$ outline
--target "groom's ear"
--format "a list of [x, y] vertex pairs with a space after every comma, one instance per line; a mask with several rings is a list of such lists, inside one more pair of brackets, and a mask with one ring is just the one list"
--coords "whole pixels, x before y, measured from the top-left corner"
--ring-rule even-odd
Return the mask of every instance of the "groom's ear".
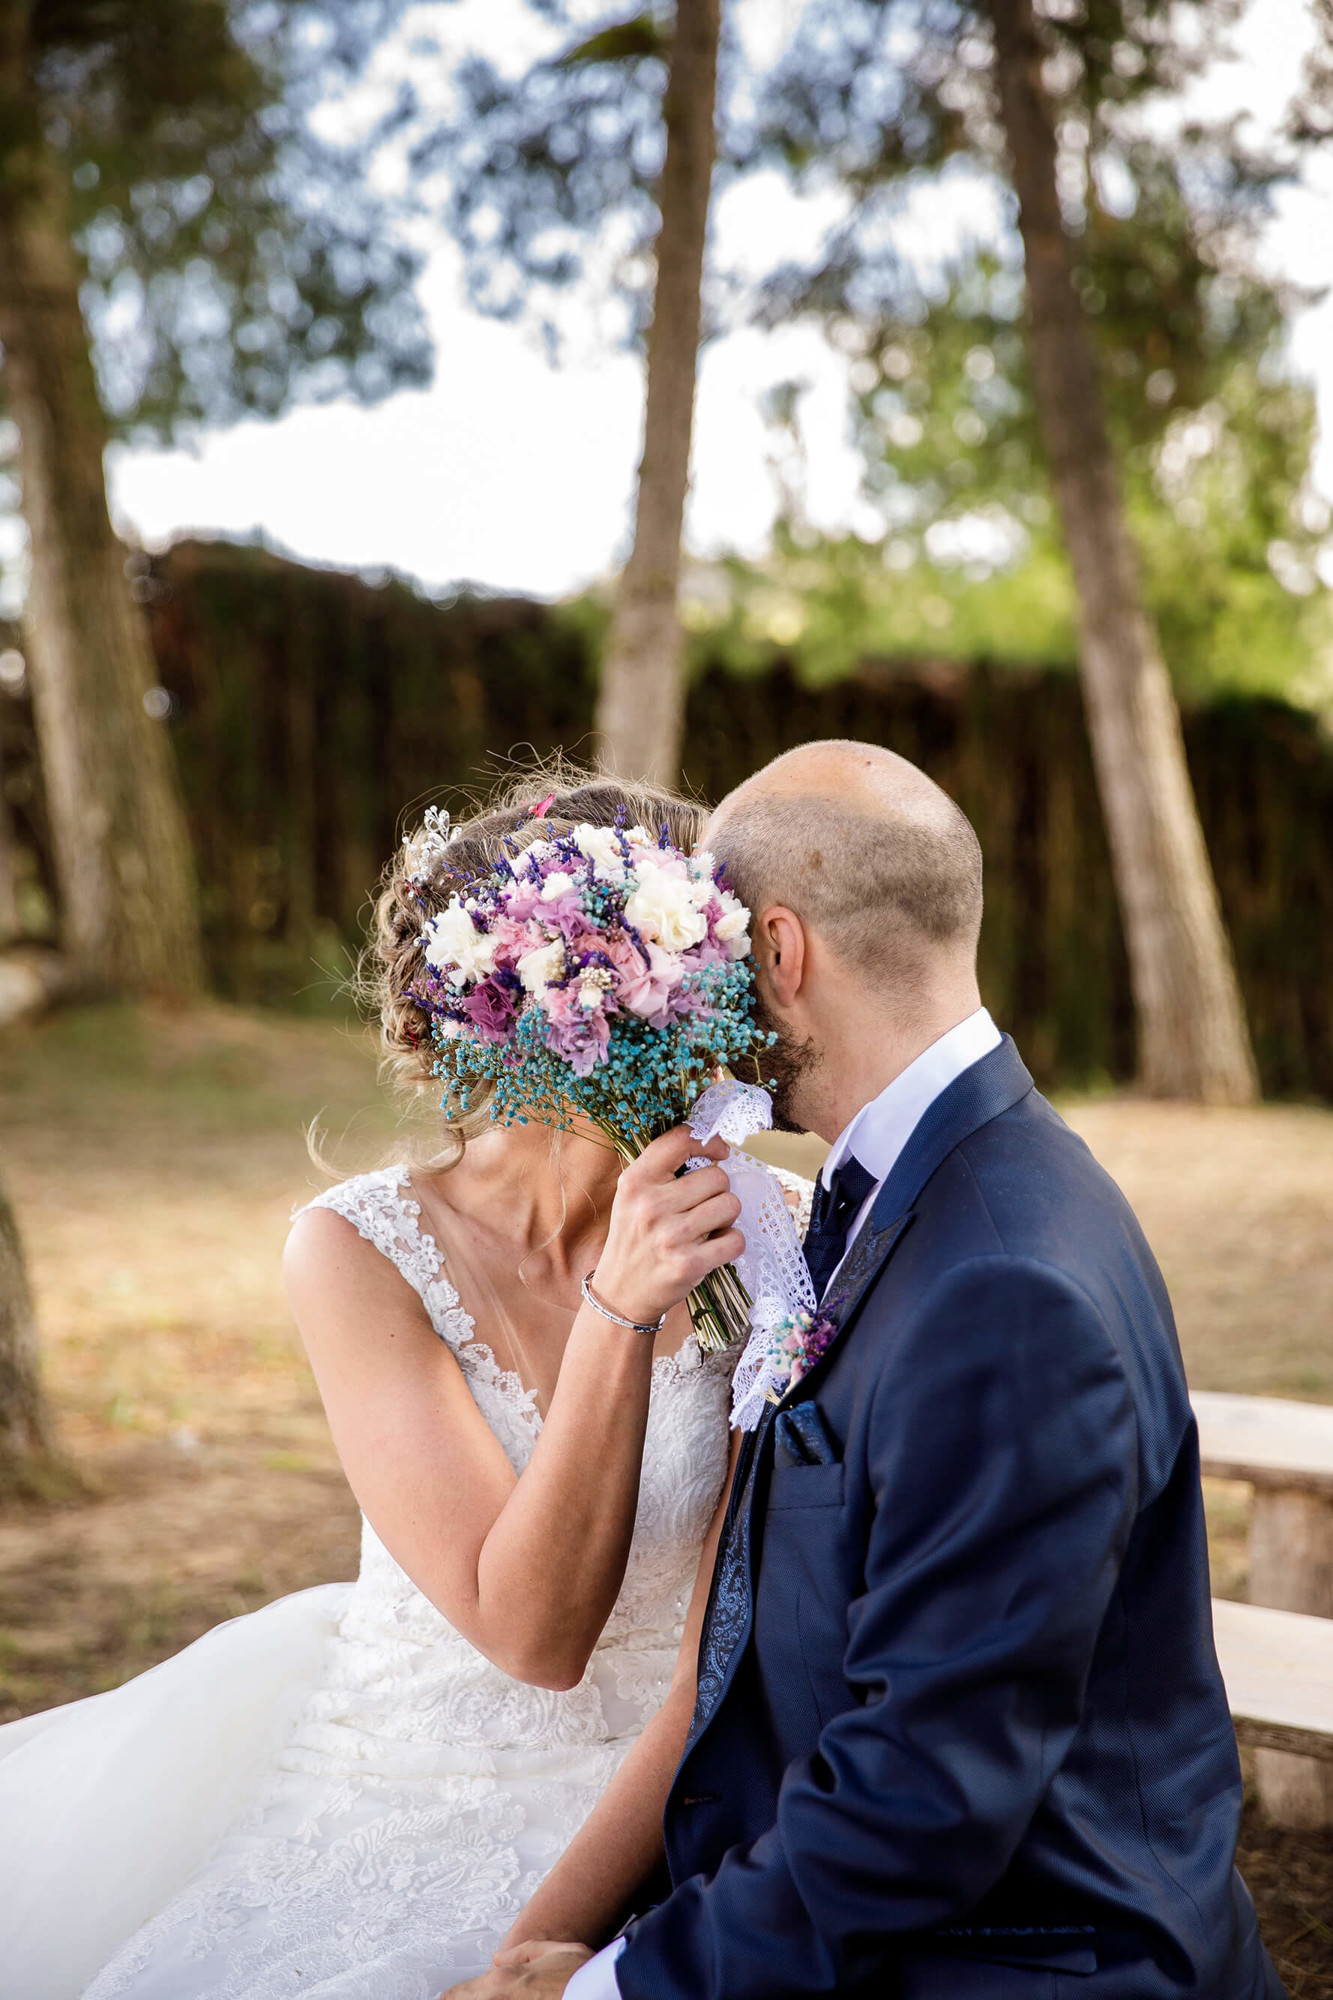
[[781, 1007], [789, 1007], [799, 994], [805, 976], [807, 952], [804, 928], [799, 918], [785, 906], [774, 905], [763, 911], [753, 929], [754, 952], [760, 975], [771, 989], [773, 1000]]

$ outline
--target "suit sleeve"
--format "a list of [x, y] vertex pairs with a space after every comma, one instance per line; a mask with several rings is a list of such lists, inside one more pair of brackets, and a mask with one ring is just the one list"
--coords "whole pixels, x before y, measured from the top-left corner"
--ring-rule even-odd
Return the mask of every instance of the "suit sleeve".
[[775, 1826], [753, 1844], [728, 1851], [714, 1877], [693, 1877], [635, 1926], [616, 1972], [626, 2000], [781, 2000], [853, 1986], [889, 1966], [907, 1934], [961, 1919], [1002, 1876], [1078, 1726], [1089, 1667], [1137, 1509], [1137, 1439], [1131, 1394], [1114, 1343], [1089, 1299], [1062, 1274], [1032, 1261], [996, 1255], [963, 1265], [931, 1293], [894, 1344], [893, 1364], [874, 1392], [867, 1461], [873, 1505], [862, 1592], [849, 1606], [844, 1672], [858, 1702], [824, 1728], [814, 1754], [788, 1767], [781, 1785]]

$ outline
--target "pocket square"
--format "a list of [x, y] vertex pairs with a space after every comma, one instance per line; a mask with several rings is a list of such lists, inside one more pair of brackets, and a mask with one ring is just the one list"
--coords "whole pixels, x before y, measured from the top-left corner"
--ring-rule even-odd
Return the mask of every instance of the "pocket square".
[[775, 1424], [774, 1463], [776, 1467], [809, 1466], [834, 1464], [840, 1461], [840, 1450], [817, 1404], [809, 1400], [779, 1411]]

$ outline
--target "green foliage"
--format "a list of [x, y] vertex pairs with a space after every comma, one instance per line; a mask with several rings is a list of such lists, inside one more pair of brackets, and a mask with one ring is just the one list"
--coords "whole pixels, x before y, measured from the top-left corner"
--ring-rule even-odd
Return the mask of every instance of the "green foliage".
[[[1019, 556], [995, 564], [927, 553], [930, 547], [948, 549], [947, 520], [916, 533], [899, 529], [882, 542], [816, 538], [781, 527], [769, 556], [754, 564], [735, 560], [686, 576], [682, 609], [698, 655], [721, 658], [743, 673], [760, 673], [785, 658], [810, 686], [826, 686], [869, 659], [1037, 665], [1072, 674], [1078, 665], [1077, 608], [1070, 566], [1048, 518], [1035, 513]], [[1318, 588], [1295, 543], [1287, 543], [1282, 558], [1297, 589], [1281, 584], [1242, 510], [1226, 511], [1226, 450], [1218, 450], [1203, 476], [1220, 484], [1199, 528], [1157, 501], [1130, 510], [1142, 559], [1144, 590], [1181, 698], [1193, 702], [1229, 693], [1280, 695], [1325, 714], [1333, 703], [1333, 619], [1328, 591]]]
[[[1297, 294], [1259, 274], [1251, 250], [1279, 170], [1244, 150], [1230, 125], [1156, 140], [1130, 115], [1139, 101], [1203, 65], [1235, 10], [1207, 2], [1178, 15], [1105, 3], [1045, 21], [1062, 143], [1062, 193], [1075, 248], [1075, 277], [1100, 354], [1108, 414], [1144, 570], [1144, 589], [1178, 687], [1283, 691], [1325, 703], [1333, 626], [1316, 576], [1329, 518], [1307, 483], [1314, 430], [1313, 395], [1284, 365], [1285, 321]], [[763, 145], [805, 186], [836, 178], [849, 206], [813, 263], [772, 275], [766, 310], [774, 317], [805, 309], [823, 316], [849, 355], [868, 489], [887, 519], [890, 574], [861, 557], [865, 614], [841, 650], [918, 646], [922, 603], [932, 607], [935, 645], [953, 657], [1022, 655], [1025, 603], [1031, 603], [1034, 656], [1075, 655], [1072, 589], [1053, 529], [1024, 336], [1021, 251], [1011, 226], [992, 249], [967, 244], [949, 260], [907, 264], [899, 253], [899, 223], [928, 180], [933, 189], [1003, 187], [1003, 158], [986, 91], [991, 48], [984, 6], [921, 16], [893, 0], [854, 0], [850, 7], [816, 8], [762, 102]], [[829, 650], [816, 631], [808, 663], [817, 674]], [[889, 129], [871, 141], [870, 106], [878, 105]]]
[[445, 171], [444, 217], [462, 252], [470, 295], [479, 309], [505, 319], [533, 313], [543, 322], [549, 343], [555, 345], [553, 297], [586, 275], [590, 256], [613, 258], [612, 285], [631, 301], [632, 323], [641, 325], [648, 309], [643, 256], [655, 239], [659, 222], [654, 193], [664, 153], [662, 110], [671, 27], [652, 11], [612, 20], [588, 34], [585, 10], [558, 0], [532, 0], [533, 8], [566, 38], [563, 46], [515, 77], [481, 56], [467, 55], [455, 67], [456, 109], [448, 119], [428, 125], [415, 140], [411, 161], [418, 176]]
[[[230, 422], [248, 411], [272, 417], [291, 401], [346, 396], [372, 402], [399, 384], [428, 380], [432, 356], [413, 288], [420, 259], [394, 228], [394, 204], [373, 190], [369, 169], [395, 118], [358, 116], [352, 89], [369, 56], [403, 10], [404, 0], [35, 0], [29, 82], [46, 142], [66, 173], [73, 231], [86, 265], [85, 301], [103, 399], [114, 429], [166, 438], [182, 427]], [[331, 106], [347, 138], [328, 139]]]
[[[984, 658], [1071, 667], [1077, 662], [1076, 604], [1068, 562], [1055, 531], [1036, 439], [1025, 352], [1016, 327], [987, 305], [999, 281], [977, 268], [919, 322], [898, 322], [860, 366], [871, 379], [857, 405], [869, 479], [891, 527], [882, 543], [817, 538], [787, 522], [762, 563], [726, 565], [726, 588], [685, 602], [685, 616], [697, 633], [714, 633], [731, 655], [756, 667], [784, 651], [817, 683], [833, 678], [867, 657]], [[1218, 373], [1201, 408], [1174, 410], [1152, 442], [1135, 442], [1133, 393], [1113, 397], [1132, 527], [1141, 553], [1144, 587], [1177, 686], [1186, 698], [1224, 690], [1281, 693], [1326, 709], [1333, 694], [1333, 618], [1314, 566], [1328, 543], [1329, 514], [1305, 480], [1315, 419], [1310, 393], [1243, 352]]]
[[557, 59], [559, 66], [566, 67], [606, 62], [616, 62], [648, 56], [667, 58], [671, 49], [671, 33], [655, 15], [643, 13], [630, 19], [600, 30], [572, 48]]
[[[1149, 602], [1177, 685], [1188, 694], [1214, 686], [1279, 691], [1326, 702], [1318, 677], [1333, 638], [1327, 593], [1317, 587], [1316, 565], [1327, 542], [1328, 514], [1307, 483], [1315, 417], [1311, 391], [1286, 376], [1271, 343], [1247, 349], [1235, 328], [1212, 355], [1196, 348], [1191, 363], [1198, 403], [1184, 404], [1172, 369], [1143, 369], [1109, 315], [1097, 323], [1108, 350], [1108, 402]], [[1016, 327], [992, 307], [1001, 277], [977, 265], [917, 321], [898, 321], [864, 364], [858, 416], [870, 483], [892, 528], [888, 551], [923, 569], [919, 588], [901, 573], [879, 583], [877, 595], [920, 597], [922, 587], [964, 607], [949, 651], [1006, 653], [1016, 600], [1031, 598], [1039, 656], [1048, 657], [1049, 614], [1058, 604], [1065, 653], [1074, 656], [1072, 585], [1052, 527], [1024, 347]]]
[[[812, 261], [781, 266], [733, 299], [768, 323], [814, 314], [853, 361], [854, 410], [871, 496], [886, 517], [886, 546], [814, 541], [793, 518], [761, 565], [730, 565], [724, 604], [684, 602], [686, 619], [753, 669], [785, 649], [821, 684], [868, 656], [1014, 659], [1069, 666], [1076, 656], [1074, 591], [1052, 516], [1022, 329], [1022, 262], [990, 91], [991, 39], [985, 4], [951, 0], [924, 10], [913, 0], [809, 0], [788, 53], [767, 75], [750, 75], [734, 37], [724, 52], [720, 99], [721, 180], [778, 165], [799, 191], [839, 195], [837, 218]], [[1333, 628], [1315, 572], [1328, 524], [1308, 486], [1314, 400], [1284, 365], [1285, 324], [1297, 294], [1258, 272], [1252, 249], [1280, 168], [1245, 148], [1233, 126], [1193, 126], [1165, 141], [1139, 113], [1211, 61], [1242, 0], [1096, 1], [1043, 15], [1063, 145], [1062, 187], [1076, 246], [1076, 279], [1101, 351], [1108, 412], [1144, 565], [1144, 590], [1180, 691], [1237, 688], [1328, 701]], [[554, 291], [591, 276], [591, 245], [613, 233], [624, 255], [611, 274], [642, 318], [643, 251], [655, 234], [662, 84], [658, 17], [643, 13], [574, 39], [579, 9], [540, 7], [572, 44], [514, 77], [475, 59], [459, 67], [459, 116], [422, 146], [420, 160], [450, 166], [450, 214], [478, 304], [503, 314], [550, 313]], [[905, 222], [922, 198], [955, 193], [999, 209], [999, 236], [944, 258], [904, 253]]]
[[[775, 69], [758, 82], [746, 164], [771, 162], [818, 183], [833, 181], [858, 196], [857, 228], [888, 212], [885, 191], [963, 156], [1003, 173], [1003, 144], [990, 95], [992, 36], [987, 0], [939, 0], [925, 8], [916, 0], [807, 0], [795, 35]], [[1125, 114], [1156, 93], [1178, 91], [1210, 62], [1247, 0], [1085, 0], [1085, 4], [1042, 7], [1040, 28], [1050, 53], [1043, 78], [1066, 122], [1063, 143], [1076, 151], [1103, 138], [1119, 140], [1128, 128]], [[1215, 194], [1246, 192], [1272, 170], [1252, 160], [1242, 174], [1243, 187], [1228, 189], [1226, 174], [1215, 182]], [[862, 246], [883, 273], [894, 269], [893, 243], [869, 241], [863, 234]], [[1232, 169], [1241, 157], [1232, 146]]]
[[1329, 509], [1309, 488], [1305, 478], [1314, 432], [1313, 400], [1305, 390], [1240, 360], [1218, 393], [1198, 410], [1175, 417], [1146, 467], [1134, 466], [1129, 498], [1148, 602], [1156, 618], [1166, 657], [1181, 691], [1196, 696], [1208, 690], [1279, 693], [1327, 712], [1333, 695], [1333, 598], [1319, 583], [1316, 567], [1328, 547]]
[[930, 562], [906, 536], [896, 535], [884, 545], [850, 538], [797, 538], [783, 526], [770, 556], [757, 564], [733, 560], [685, 580], [682, 609], [696, 659], [724, 660], [732, 671], [756, 675], [785, 660], [811, 687], [823, 687], [855, 671], [867, 660], [968, 662], [979, 659], [1072, 671], [1076, 663], [1075, 608], [1067, 562], [1048, 537], [1031, 546], [1024, 561], [978, 575], [965, 565]]

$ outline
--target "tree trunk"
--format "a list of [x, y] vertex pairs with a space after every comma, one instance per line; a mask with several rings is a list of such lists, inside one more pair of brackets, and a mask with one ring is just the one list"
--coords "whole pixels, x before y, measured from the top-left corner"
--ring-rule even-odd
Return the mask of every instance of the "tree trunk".
[[619, 591], [604, 658], [596, 724], [602, 759], [618, 775], [674, 784], [678, 774], [684, 713], [683, 642], [677, 607], [683, 517], [687, 492], [700, 326], [701, 285], [715, 147], [715, 99], [721, 0], [678, 0], [670, 75], [665, 101], [666, 151], [659, 193], [661, 221], [657, 242], [654, 308], [647, 344], [644, 448], [639, 468], [635, 538]]
[[31, 541], [31, 578], [25, 620], [25, 646], [61, 895], [64, 950], [78, 982], [105, 992], [190, 994], [202, 983], [197, 891], [173, 756], [163, 723], [147, 714], [143, 700], [157, 677], [144, 621], [124, 572], [125, 552], [109, 521], [103, 463], [105, 432], [81, 309], [62, 170], [41, 142], [27, 85], [26, 5], [0, 4], [0, 129], [9, 141], [0, 154], [0, 330], [5, 404], [20, 432], [23, 509]]
[[50, 1464], [53, 1454], [53, 1433], [41, 1386], [36, 1324], [14, 1215], [4, 1190], [0, 1186], [0, 1491], [9, 1490], [32, 1468]]
[[1041, 78], [1042, 50], [1029, 0], [988, 0], [995, 32], [997, 85], [1025, 252], [1029, 344], [1034, 392], [1080, 606], [1082, 678], [1091, 740], [1126, 936], [1138, 1026], [1140, 1081], [1152, 1095], [1235, 1105], [1256, 1100], [1258, 1081], [1235, 970], [1190, 783], [1176, 704], [1140, 584], [1106, 423], [1093, 343], [1073, 281], [1071, 253], [1058, 202], [1056, 129]]

